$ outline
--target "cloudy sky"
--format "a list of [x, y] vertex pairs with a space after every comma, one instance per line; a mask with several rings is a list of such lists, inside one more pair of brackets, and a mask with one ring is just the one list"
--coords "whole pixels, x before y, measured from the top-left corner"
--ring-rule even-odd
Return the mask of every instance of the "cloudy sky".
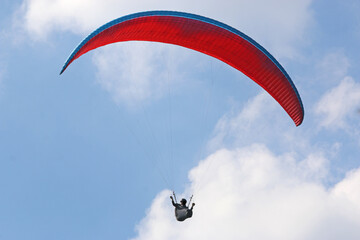
[[[0, 0], [0, 239], [12, 240], [29, 239], [130, 239], [134, 240], [155, 239], [262, 239], [311, 240], [360, 239], [360, 47], [360, 0], [223, 0], [174, 1], [156, 0], [125, 1], [121, 0]], [[305, 118], [302, 126], [296, 127], [278, 103], [240, 72], [215, 59], [188, 49], [159, 43], [128, 42], [104, 47], [89, 53], [77, 60], [59, 77], [59, 73], [68, 56], [84, 37], [106, 22], [131, 13], [149, 10], [173, 10], [194, 13], [221, 21], [247, 34], [267, 49], [282, 65], [292, 78], [302, 98], [305, 110]], [[169, 197], [174, 189], [179, 198], [194, 195], [194, 217], [182, 223], [176, 222]]]

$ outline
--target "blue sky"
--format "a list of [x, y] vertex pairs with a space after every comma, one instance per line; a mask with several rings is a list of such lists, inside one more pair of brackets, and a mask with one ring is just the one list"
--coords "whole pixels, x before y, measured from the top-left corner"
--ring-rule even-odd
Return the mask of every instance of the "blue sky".
[[[12, 1], [1, 0], [0, 19], [0, 239], [12, 240], [21, 239], [218, 239], [359, 239], [360, 235], [360, 84], [359, 80], [360, 2], [356, 0], [341, 1], [281, 0], [172, 1], [152, 0], [131, 3], [127, 1], [41, 0]], [[157, 9], [184, 11], [216, 19], [243, 31], [262, 45], [279, 60], [292, 78], [302, 98], [306, 117], [301, 127], [296, 127], [279, 105], [266, 93], [241, 73], [221, 62], [199, 53], [180, 47], [154, 43], [125, 43], [108, 46], [89, 53], [77, 60], [59, 77], [61, 67], [71, 52], [85, 36], [101, 25], [117, 17], [136, 12]], [[193, 218], [183, 223], [176, 222], [169, 198], [170, 190], [176, 190], [180, 197], [188, 197], [193, 193], [196, 204]]]

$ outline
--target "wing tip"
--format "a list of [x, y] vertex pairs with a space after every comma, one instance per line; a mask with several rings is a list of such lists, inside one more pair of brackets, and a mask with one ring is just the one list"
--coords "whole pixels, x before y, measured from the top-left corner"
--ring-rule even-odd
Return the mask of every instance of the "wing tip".
[[297, 128], [298, 127], [303, 123], [304, 116], [304, 112], [300, 117], [300, 118], [294, 120], [294, 122]]
[[64, 65], [59, 74], [59, 75], [63, 75], [62, 74], [66, 69], [68, 67], [68, 63], [67, 65]]

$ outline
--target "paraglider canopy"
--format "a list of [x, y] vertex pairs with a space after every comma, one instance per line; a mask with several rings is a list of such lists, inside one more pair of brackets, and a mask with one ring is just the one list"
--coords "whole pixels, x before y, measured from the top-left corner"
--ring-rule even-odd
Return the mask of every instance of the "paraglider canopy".
[[298, 126], [302, 123], [304, 116], [304, 111], [301, 99], [296, 88], [291, 79], [285, 70], [275, 58], [264, 48], [248, 36], [241, 32], [225, 24], [212, 19], [193, 14], [180, 12], [168, 11], [150, 11], [137, 13], [118, 18], [100, 27], [83, 40], [79, 45], [72, 53], [64, 65], [60, 74], [62, 74], [71, 63], [76, 59], [87, 52], [94, 49], [111, 43], [129, 41], [149, 41], [166, 43], [178, 45], [198, 51], [216, 58], [224, 62], [242, 72], [268, 92], [283, 108]]

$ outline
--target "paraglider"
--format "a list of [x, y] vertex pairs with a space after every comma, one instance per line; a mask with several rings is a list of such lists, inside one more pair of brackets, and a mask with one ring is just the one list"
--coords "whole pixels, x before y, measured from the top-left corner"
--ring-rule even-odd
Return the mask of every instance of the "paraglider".
[[132, 41], [148, 41], [159, 42], [177, 45], [198, 51], [218, 59], [239, 70], [259, 85], [265, 90], [277, 101], [293, 120], [297, 127], [302, 123], [304, 116], [304, 110], [300, 96], [293, 82], [285, 70], [280, 64], [268, 51], [255, 41], [248, 36], [238, 30], [218, 21], [198, 15], [187, 13], [171, 11], [148, 11], [128, 15], [114, 20], [100, 27], [83, 40], [71, 54], [65, 63], [60, 73], [61, 75], [73, 61], [89, 51], [105, 45], [117, 42]]
[[[148, 11], [128, 15], [114, 20], [102, 26], [93, 32], [80, 43], [71, 54], [60, 71], [61, 75], [75, 59], [88, 52], [99, 47], [113, 43], [129, 41], [143, 41], [158, 42], [177, 45], [200, 52], [215, 58], [227, 64], [243, 73], [269, 93], [282, 107], [292, 119], [297, 127], [302, 123], [304, 116], [304, 111], [302, 102], [299, 94], [289, 75], [276, 59], [264, 48], [250, 37], [236, 29], [218, 21], [205, 17], [193, 14], [173, 11]], [[174, 193], [174, 198], [171, 196], [172, 203], [175, 208], [175, 216], [178, 221], [183, 221], [188, 218], [192, 218], [194, 203], [190, 206], [191, 198], [188, 205], [186, 199], [181, 199], [180, 204], [176, 202], [176, 198]]]

